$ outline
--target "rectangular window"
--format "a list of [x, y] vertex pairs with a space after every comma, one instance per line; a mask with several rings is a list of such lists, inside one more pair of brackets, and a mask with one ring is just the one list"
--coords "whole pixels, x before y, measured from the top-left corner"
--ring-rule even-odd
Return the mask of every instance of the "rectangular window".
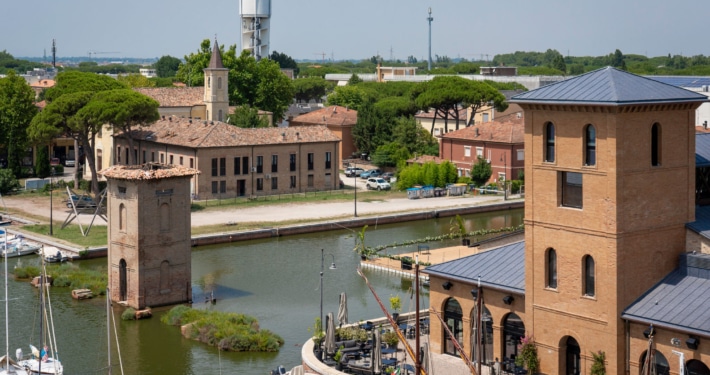
[[189, 161], [190, 168], [194, 168], [194, 159], [192, 158], [190, 158]]
[[331, 169], [331, 152], [326, 152], [325, 157], [325, 169]]
[[160, 163], [163, 164], [165, 163], [165, 155], [164, 153], [160, 153]]
[[117, 164], [121, 162], [121, 147], [119, 146], [117, 146], [116, 161]]
[[183, 158], [181, 155], [179, 158], [179, 163], [182, 167], [183, 163]]
[[226, 194], [226, 181], [220, 181], [220, 193], [224, 194], [225, 192]]
[[489, 113], [483, 113], [482, 116], [482, 122], [485, 123], [489, 121]]
[[314, 187], [314, 175], [310, 174], [307, 176], [308, 180], [308, 187]]
[[235, 157], [234, 160], [234, 175], [238, 175], [241, 174], [241, 158], [239, 157]]
[[172, 155], [169, 156], [169, 162], [170, 160], [169, 164], [173, 165], [174, 163], [174, 156]]
[[464, 157], [470, 157], [471, 155], [471, 146], [464, 146]]
[[296, 188], [296, 176], [290, 176], [290, 188]]
[[155, 157], [155, 153], [153, 150], [151, 153], [151, 162], [155, 162], [156, 161]]
[[259, 173], [263, 173], [263, 156], [257, 156], [257, 167], [256, 165], [257, 171], [255, 172]]
[[217, 194], [218, 192], [218, 181], [212, 181], [212, 194]]
[[476, 154], [477, 158], [482, 158], [483, 156], [484, 148], [482, 147], [476, 147]]
[[314, 153], [308, 153], [308, 170], [314, 170]]
[[520, 161], [524, 161], [524, 149], [518, 149], [517, 152], [517, 160]]
[[506, 179], [506, 173], [500, 172], [498, 172], [498, 180], [501, 181], [505, 181]]
[[263, 178], [257, 178], [256, 181], [257, 185], [256, 190], [258, 191], [262, 191], [263, 189]]
[[142, 155], [142, 163], [145, 164], [146, 162], [146, 152], [147, 151], [143, 150]]
[[434, 136], [439, 136], [441, 133], [441, 129], [439, 128], [435, 128], [434, 131]]
[[242, 160], [242, 174], [248, 174], [249, 172], [249, 157], [243, 157]]
[[579, 208], [583, 208], [583, 176], [581, 173], [565, 172], [560, 172], [561, 174], [562, 191], [561, 200], [562, 206], [568, 207]]
[[219, 160], [220, 166], [219, 168], [220, 176], [226, 176], [226, 158], [220, 158]]
[[296, 171], [296, 154], [290, 154], [290, 171], [292, 172]]
[[139, 164], [138, 154], [138, 150], [136, 149], [134, 149], [133, 162], [135, 164]]
[[218, 159], [216, 158], [212, 158], [211, 160], [212, 172], [212, 176], [218, 176], [218, 169], [219, 171], [218, 163]]
[[130, 163], [129, 156], [130, 155], [129, 150], [127, 147], [125, 150], [125, 163], [128, 165]]
[[278, 155], [272, 155], [272, 161], [271, 168], [271, 172], [274, 173], [278, 172]]
[[278, 178], [276, 177], [272, 177], [271, 180], [271, 189], [273, 190], [277, 190], [278, 188]]

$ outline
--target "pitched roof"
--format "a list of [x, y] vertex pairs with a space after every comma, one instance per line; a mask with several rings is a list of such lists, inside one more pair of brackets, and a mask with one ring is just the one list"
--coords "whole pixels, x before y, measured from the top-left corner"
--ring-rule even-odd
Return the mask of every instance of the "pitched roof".
[[149, 126], [137, 129], [132, 132], [133, 138], [151, 142], [194, 148], [223, 147], [232, 147], [258, 145], [268, 145], [331, 142], [337, 142], [341, 140], [325, 127], [313, 127], [261, 128], [245, 129], [217, 121], [204, 121], [173, 117], [164, 117]]
[[707, 297], [710, 290], [710, 254], [696, 254], [686, 253], [680, 255], [680, 266], [626, 308], [622, 314], [622, 318], [637, 322], [644, 323], [704, 336], [710, 336], [710, 301]]
[[670, 85], [651, 79], [636, 75], [611, 67], [607, 67], [562, 81], [554, 83], [514, 96], [509, 102], [521, 104], [528, 103], [565, 104], [624, 105], [654, 103], [692, 102], [707, 102], [708, 98], [701, 94]]
[[149, 163], [142, 165], [117, 165], [111, 166], [99, 172], [102, 175], [109, 178], [125, 180], [148, 180], [169, 178], [176, 177], [192, 176], [200, 173], [198, 170], [178, 165], [170, 165], [155, 163]]
[[210, 62], [207, 69], [225, 69], [225, 68], [222, 61], [221, 54], [216, 38], [215, 41], [212, 52]]
[[478, 124], [447, 133], [441, 136], [442, 139], [453, 139], [475, 141], [496, 142], [510, 144], [524, 144], [524, 119], [521, 113], [514, 113], [506, 116], [499, 117], [494, 121]]
[[204, 97], [204, 87], [161, 87], [159, 88], [134, 88], [135, 91], [148, 96], [159, 102], [161, 107], [187, 107], [199, 105], [204, 105], [203, 99]]
[[357, 111], [349, 108], [335, 105], [312, 111], [308, 113], [297, 116], [290, 121], [291, 124], [299, 126], [304, 125], [317, 125], [340, 126], [354, 126], [357, 122]]
[[439, 277], [471, 284], [477, 284], [479, 275], [481, 284], [484, 287], [496, 289], [518, 294], [525, 294], [525, 242], [521, 241], [466, 257], [438, 264], [425, 268], [422, 272]]

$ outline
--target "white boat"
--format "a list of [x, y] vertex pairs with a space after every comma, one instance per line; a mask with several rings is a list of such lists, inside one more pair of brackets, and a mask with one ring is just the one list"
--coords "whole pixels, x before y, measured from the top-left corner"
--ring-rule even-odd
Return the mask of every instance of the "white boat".
[[[5, 258], [4, 267], [5, 295], [4, 293], [5, 307], [5, 354], [0, 359], [0, 375], [7, 375], [11, 374], [20, 375], [28, 375], [28, 372], [23, 369], [20, 365], [12, 360], [9, 355], [9, 338], [10, 334], [9, 329], [9, 310], [8, 305], [9, 301], [8, 284], [8, 277], [7, 258]], [[3, 235], [2, 244], [7, 247], [7, 237]], [[18, 362], [22, 359], [21, 351], [16, 352]], [[6, 234], [4, 230], [1, 233]]]
[[62, 253], [57, 247], [49, 246], [43, 246], [37, 251], [41, 256], [45, 262], [52, 263], [62, 262], [67, 261], [69, 257]]
[[0, 253], [3, 257], [6, 256], [9, 258], [32, 254], [35, 254], [41, 248], [40, 244], [29, 242], [20, 237], [14, 241], [8, 241], [7, 250], [5, 250], [5, 245], [0, 243], [0, 249], [3, 249]]
[[[37, 375], [41, 374], [54, 375], [63, 375], [63, 368], [62, 364], [58, 358], [57, 348], [52, 315], [51, 302], [48, 283], [39, 282], [40, 294], [39, 300], [40, 320], [39, 340], [42, 344], [42, 350], [40, 351], [32, 345], [30, 345], [32, 355], [27, 359], [18, 360], [18, 365], [26, 370], [28, 374]], [[44, 260], [41, 266], [41, 278], [47, 274]], [[18, 358], [22, 357], [20, 349], [17, 349]]]

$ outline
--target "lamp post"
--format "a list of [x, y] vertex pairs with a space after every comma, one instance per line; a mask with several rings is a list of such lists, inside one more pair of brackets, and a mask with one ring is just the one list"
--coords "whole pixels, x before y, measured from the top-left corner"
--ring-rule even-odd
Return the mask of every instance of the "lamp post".
[[353, 169], [354, 187], [354, 217], [357, 217], [357, 175], [355, 172], [356, 167], [356, 163], [353, 163], [355, 169]]
[[428, 11], [429, 16], [427, 17], [429, 28], [429, 43], [428, 48], [429, 46], [428, 55], [428, 70], [430, 73], [431, 69], [432, 60], [431, 53], [431, 24], [433, 20], [431, 7], [430, 8], [429, 6]]
[[501, 157], [501, 161], [505, 162], [504, 163], [504, 176], [505, 176], [503, 180], [504, 196], [504, 200], [507, 200], [507, 162], [506, 153], [504, 152]]
[[[320, 280], [320, 327], [321, 333], [323, 330], [323, 286], [324, 264], [324, 258], [325, 256], [324, 249], [321, 249], [321, 257]], [[329, 254], [333, 259], [333, 261], [330, 266], [329, 269], [333, 270], [337, 269], [334, 261], [334, 255], [329, 253]]]
[[53, 198], [52, 175], [53, 177], [55, 171], [55, 167], [51, 167], [50, 178], [50, 185], [49, 189], [50, 193], [50, 218], [49, 235], [53, 237]]

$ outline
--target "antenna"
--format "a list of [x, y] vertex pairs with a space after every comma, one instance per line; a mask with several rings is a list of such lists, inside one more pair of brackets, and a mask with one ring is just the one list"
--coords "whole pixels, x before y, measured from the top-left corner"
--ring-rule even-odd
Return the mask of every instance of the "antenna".
[[53, 39], [52, 42], [52, 65], [55, 69], [56, 67], [56, 39]]
[[433, 19], [432, 15], [431, 17], [432, 11], [431, 7], [428, 8], [428, 13], [429, 15], [427, 19], [428, 20], [429, 28], [429, 41], [428, 66], [428, 70], [431, 71], [432, 58], [431, 55], [431, 24], [433, 20]]

